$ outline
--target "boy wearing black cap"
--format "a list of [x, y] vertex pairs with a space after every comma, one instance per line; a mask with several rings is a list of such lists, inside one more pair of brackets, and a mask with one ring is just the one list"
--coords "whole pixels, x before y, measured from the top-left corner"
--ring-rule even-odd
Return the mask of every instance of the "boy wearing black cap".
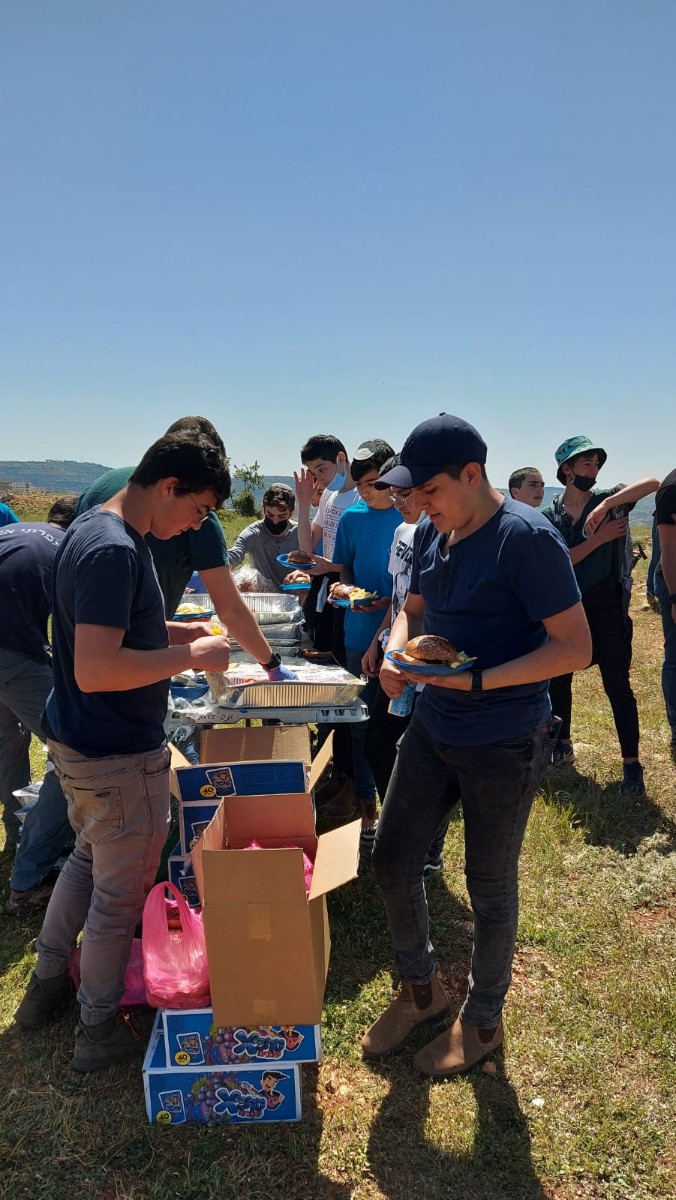
[[[658, 479], [646, 478], [625, 487], [621, 485], [606, 490], [594, 489], [596, 478], [607, 457], [606, 451], [582, 434], [562, 442], [555, 453], [558, 479], [566, 488], [544, 511], [544, 515], [556, 526], [568, 547], [592, 637], [592, 662], [599, 666], [604, 689], [611, 705], [623, 761], [623, 779], [620, 787], [623, 791], [644, 794], [643, 771], [639, 759], [639, 728], [637, 704], [629, 681], [631, 657], [630, 628], [623, 584], [626, 539], [628, 530], [627, 514], [638, 500], [656, 490], [659, 485]], [[572, 674], [567, 673], [551, 680], [550, 695], [554, 711], [562, 720], [559, 738], [553, 753], [554, 764], [572, 762], [574, 757], [571, 740]]]
[[529, 812], [546, 755], [550, 716], [547, 682], [551, 676], [586, 665], [590, 654], [589, 635], [569, 557], [559, 535], [539, 513], [504, 496], [490, 485], [485, 471], [486, 445], [475, 429], [463, 420], [446, 414], [421, 423], [404, 443], [399, 466], [381, 476], [377, 486], [414, 489], [429, 520], [416, 530], [409, 597], [392, 627], [388, 649], [397, 649], [422, 632], [443, 636], [476, 661], [474, 670], [421, 677], [399, 669], [386, 659], [380, 674], [381, 685], [390, 698], [400, 694], [406, 682], [426, 683], [404, 735], [376, 833], [372, 868], [383, 894], [402, 985], [399, 994], [363, 1038], [363, 1052], [370, 1058], [401, 1047], [416, 1026], [447, 1014], [450, 1001], [436, 973], [423, 880], [426, 852], [443, 820], [461, 799], [463, 804], [467, 885], [474, 914], [474, 942], [467, 998], [455, 1023], [415, 1057], [417, 1070], [439, 1079], [466, 1071], [503, 1042], [502, 1007], [510, 981], [518, 914], [518, 859]]

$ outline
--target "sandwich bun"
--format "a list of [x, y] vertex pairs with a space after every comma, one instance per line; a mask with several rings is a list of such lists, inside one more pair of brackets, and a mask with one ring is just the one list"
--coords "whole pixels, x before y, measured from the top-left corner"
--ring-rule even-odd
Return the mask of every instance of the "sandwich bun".
[[314, 563], [314, 556], [301, 550], [293, 551], [287, 555], [287, 562], [305, 565]]
[[399, 656], [405, 661], [433, 664], [448, 665], [458, 660], [458, 650], [446, 639], [437, 635], [420, 635], [409, 640]]

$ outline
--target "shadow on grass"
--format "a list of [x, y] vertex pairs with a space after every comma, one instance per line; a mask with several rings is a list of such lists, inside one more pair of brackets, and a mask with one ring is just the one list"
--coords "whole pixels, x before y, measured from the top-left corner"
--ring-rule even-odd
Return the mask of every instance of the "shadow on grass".
[[[387, 920], [381, 893], [373, 876], [369, 858], [361, 862], [359, 877], [350, 884], [330, 894], [328, 898], [332, 943], [332, 953], [326, 1000], [328, 1004], [349, 1000], [359, 993], [361, 988], [384, 970], [393, 968], [393, 953]], [[469, 969], [472, 937], [472, 914], [470, 909], [453, 895], [443, 875], [436, 875], [428, 881], [427, 889], [431, 939], [442, 967], [449, 962], [461, 961], [465, 972]]]
[[411, 1074], [411, 1055], [430, 1038], [429, 1032], [421, 1031], [404, 1055], [382, 1064], [368, 1065], [391, 1085], [372, 1125], [368, 1153], [371, 1170], [384, 1196], [431, 1200], [498, 1200], [546, 1200], [532, 1163], [529, 1131], [514, 1089], [505, 1073], [501, 1050], [492, 1055], [497, 1071], [489, 1075], [478, 1068], [464, 1078], [473, 1088], [476, 1111], [473, 1143], [466, 1153], [443, 1150], [432, 1145], [426, 1134], [432, 1096], [440, 1089], [463, 1088], [460, 1080], [434, 1083]]
[[647, 794], [641, 796], [620, 791], [618, 784], [600, 786], [592, 776], [582, 774], [570, 765], [549, 773], [544, 780], [542, 790], [545, 802], [554, 804], [563, 809], [572, 811], [577, 825], [584, 830], [586, 840], [592, 845], [607, 846], [624, 855], [634, 855], [643, 840], [659, 833], [667, 835], [663, 853], [669, 853], [676, 849], [676, 825]]

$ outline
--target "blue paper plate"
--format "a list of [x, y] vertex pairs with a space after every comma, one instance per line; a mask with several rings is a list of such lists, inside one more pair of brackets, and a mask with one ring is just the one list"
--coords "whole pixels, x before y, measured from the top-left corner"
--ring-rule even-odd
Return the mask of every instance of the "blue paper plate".
[[207, 619], [215, 615], [215, 610], [213, 607], [202, 611], [189, 613], [175, 614], [172, 619], [174, 621], [194, 621]]
[[472, 658], [467, 662], [455, 668], [439, 665], [422, 663], [418, 664], [398, 662], [394, 655], [398, 651], [388, 651], [385, 656], [393, 665], [405, 671], [409, 674], [418, 676], [450, 676], [472, 668], [477, 658]]
[[280, 585], [282, 590], [286, 592], [302, 591], [306, 591], [310, 589], [311, 585], [309, 582], [300, 582], [296, 583], [283, 583]]
[[311, 563], [307, 563], [289, 562], [288, 555], [280, 555], [276, 557], [276, 561], [280, 562], [283, 566], [290, 570], [295, 570], [310, 571], [314, 569], [314, 565]]
[[[350, 599], [345, 599], [339, 598], [337, 599], [330, 599], [330, 603], [336, 607], [345, 608], [353, 608], [353, 603]], [[354, 607], [368, 607], [374, 603], [379, 597], [375, 596], [361, 599], [357, 599], [354, 601]]]
[[172, 698], [176, 699], [181, 698], [192, 701], [205, 695], [208, 691], [208, 684], [188, 686], [170, 686], [170, 691]]

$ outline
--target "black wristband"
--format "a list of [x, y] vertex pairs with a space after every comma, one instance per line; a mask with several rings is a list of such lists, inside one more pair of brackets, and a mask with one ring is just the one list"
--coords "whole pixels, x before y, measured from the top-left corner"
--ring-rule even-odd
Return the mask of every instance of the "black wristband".
[[483, 688], [483, 684], [482, 671], [479, 669], [473, 669], [471, 672], [471, 687], [469, 692], [469, 696], [474, 699], [483, 699], [485, 695]]
[[264, 670], [269, 671], [273, 670], [281, 665], [281, 657], [278, 653], [274, 653], [268, 663], [264, 663], [260, 664]]

